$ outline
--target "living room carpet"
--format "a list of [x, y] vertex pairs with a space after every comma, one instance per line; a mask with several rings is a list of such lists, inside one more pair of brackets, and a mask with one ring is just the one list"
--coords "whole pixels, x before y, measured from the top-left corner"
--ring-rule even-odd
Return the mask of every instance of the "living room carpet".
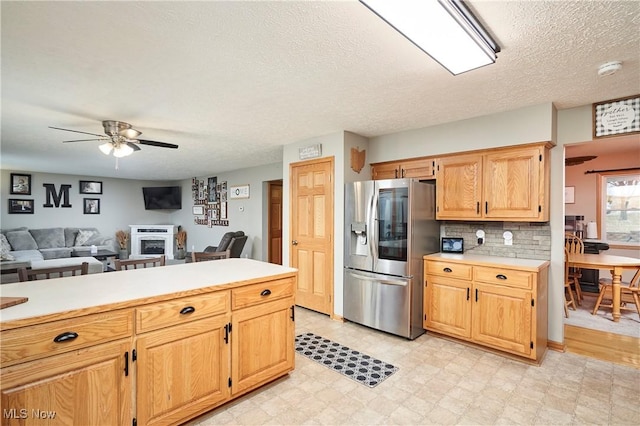
[[295, 345], [296, 352], [353, 380], [368, 387], [373, 388], [390, 376], [396, 372], [398, 368], [390, 364], [367, 355], [313, 333], [307, 333], [296, 336]]

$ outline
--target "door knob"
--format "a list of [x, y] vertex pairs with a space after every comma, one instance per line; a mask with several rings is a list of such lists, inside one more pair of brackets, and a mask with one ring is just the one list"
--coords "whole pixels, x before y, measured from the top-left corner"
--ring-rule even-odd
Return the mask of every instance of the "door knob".
[[292, 240], [292, 245], [298, 245], [298, 241], [296, 240]]

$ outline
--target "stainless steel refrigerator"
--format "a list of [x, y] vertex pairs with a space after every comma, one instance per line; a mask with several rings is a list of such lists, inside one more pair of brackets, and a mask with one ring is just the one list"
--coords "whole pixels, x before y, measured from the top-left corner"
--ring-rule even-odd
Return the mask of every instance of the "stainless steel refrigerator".
[[439, 251], [440, 225], [435, 219], [435, 185], [413, 179], [391, 179], [349, 183], [345, 185], [344, 301], [343, 314], [345, 319], [386, 332], [413, 339], [424, 333], [423, 324], [423, 255]]

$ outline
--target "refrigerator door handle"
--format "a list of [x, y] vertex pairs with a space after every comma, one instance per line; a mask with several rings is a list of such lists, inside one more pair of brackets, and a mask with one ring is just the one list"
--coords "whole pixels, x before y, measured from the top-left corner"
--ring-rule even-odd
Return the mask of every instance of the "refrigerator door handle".
[[370, 232], [373, 233], [373, 237], [371, 247], [372, 256], [373, 264], [373, 269], [375, 270], [378, 260], [378, 247], [377, 245], [379, 240], [378, 223], [377, 213], [378, 203], [378, 185], [374, 182], [373, 189], [373, 193], [371, 201], [371, 228]]
[[409, 281], [405, 281], [379, 278], [375, 276], [371, 276], [359, 274], [355, 272], [350, 271], [349, 273], [355, 278], [366, 280], [375, 280], [375, 281], [383, 284], [403, 286], [407, 286]]

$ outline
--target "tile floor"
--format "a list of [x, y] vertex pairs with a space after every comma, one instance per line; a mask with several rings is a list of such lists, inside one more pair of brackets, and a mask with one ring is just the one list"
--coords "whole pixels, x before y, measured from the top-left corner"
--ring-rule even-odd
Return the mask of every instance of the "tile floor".
[[398, 366], [399, 371], [374, 388], [367, 388], [300, 355], [296, 355], [296, 369], [286, 377], [196, 419], [188, 425], [442, 425], [452, 424], [473, 425], [546, 425], [559, 424], [640, 425], [640, 370], [567, 353], [549, 351], [540, 367], [532, 366], [426, 334], [412, 341], [382, 333], [351, 323], [342, 323], [308, 310], [296, 308], [296, 334], [312, 332]]

